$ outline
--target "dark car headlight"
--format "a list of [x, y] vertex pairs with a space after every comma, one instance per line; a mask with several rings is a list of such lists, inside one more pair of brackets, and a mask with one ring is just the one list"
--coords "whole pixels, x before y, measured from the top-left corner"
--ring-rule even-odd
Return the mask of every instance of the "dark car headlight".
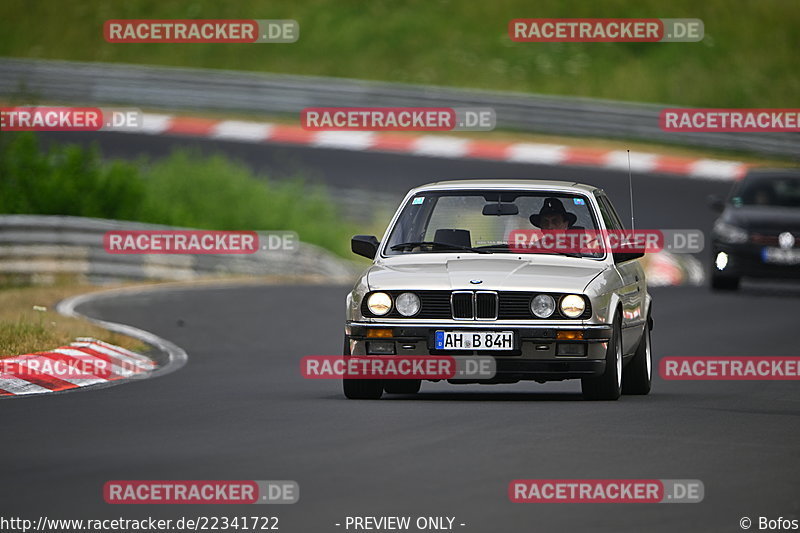
[[719, 239], [721, 241], [732, 244], [740, 244], [748, 241], [748, 232], [744, 229], [726, 222], [718, 221], [714, 226], [713, 232]]
[[545, 294], [539, 294], [532, 299], [530, 306], [532, 313], [539, 318], [549, 318], [554, 312], [556, 307], [555, 300], [552, 296]]
[[415, 294], [410, 292], [404, 292], [396, 297], [395, 303], [395, 307], [400, 314], [407, 317], [416, 315], [419, 312], [421, 305], [419, 297]]

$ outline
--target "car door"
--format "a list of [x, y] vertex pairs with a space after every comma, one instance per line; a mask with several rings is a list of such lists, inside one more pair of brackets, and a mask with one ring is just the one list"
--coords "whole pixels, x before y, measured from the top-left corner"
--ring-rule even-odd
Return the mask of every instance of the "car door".
[[[619, 292], [619, 296], [622, 304], [622, 322], [623, 352], [627, 354], [632, 352], [638, 343], [646, 317], [644, 315], [644, 306], [646, 299], [646, 281], [643, 268], [637, 259], [623, 262], [615, 262], [615, 267], [619, 274], [622, 281], [622, 286]], [[606, 226], [610, 230], [617, 231], [625, 229], [621, 221], [609, 199], [602, 193], [597, 195], [599, 207]]]

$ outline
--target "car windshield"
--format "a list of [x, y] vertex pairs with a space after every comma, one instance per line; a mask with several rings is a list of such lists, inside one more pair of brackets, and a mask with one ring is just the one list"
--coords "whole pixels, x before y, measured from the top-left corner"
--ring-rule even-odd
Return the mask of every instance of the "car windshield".
[[[384, 251], [386, 255], [464, 251], [471, 253], [517, 253], [517, 249], [509, 244], [514, 232], [538, 230], [597, 230], [598, 226], [586, 195], [559, 192], [539, 191], [501, 191], [483, 190], [463, 191], [428, 191], [419, 193], [408, 200], [391, 231]], [[572, 256], [599, 257], [604, 254], [598, 252], [563, 254]]]
[[751, 205], [791, 207], [800, 207], [800, 176], [752, 176], [745, 179], [734, 192], [731, 202], [734, 206]]

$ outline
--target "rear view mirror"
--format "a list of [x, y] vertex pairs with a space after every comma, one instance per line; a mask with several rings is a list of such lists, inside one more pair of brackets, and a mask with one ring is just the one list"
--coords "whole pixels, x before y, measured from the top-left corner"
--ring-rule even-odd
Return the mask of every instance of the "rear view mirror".
[[708, 196], [707, 200], [709, 207], [713, 210], [717, 212], [721, 212], [724, 210], [725, 204], [724, 200], [718, 195], [713, 194]]
[[369, 235], [357, 235], [352, 237], [351, 242], [351, 250], [356, 254], [372, 260], [376, 255], [379, 244], [379, 242], [375, 236]]
[[517, 205], [513, 203], [492, 203], [484, 205], [482, 214], [486, 216], [501, 216], [516, 215], [520, 213]]

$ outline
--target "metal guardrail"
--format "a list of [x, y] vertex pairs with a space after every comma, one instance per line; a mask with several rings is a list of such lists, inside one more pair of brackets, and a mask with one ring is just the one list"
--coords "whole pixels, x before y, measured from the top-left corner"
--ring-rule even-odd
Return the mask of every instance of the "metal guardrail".
[[102, 245], [104, 232], [115, 230], [163, 230], [186, 229], [165, 226], [109, 220], [66, 216], [18, 215], [2, 215], [0, 219], [0, 276], [18, 277], [31, 282], [49, 283], [61, 276], [75, 276], [94, 283], [128, 279], [187, 280], [210, 277], [245, 275], [250, 276], [278, 275], [283, 276], [319, 276], [331, 281], [351, 281], [360, 270], [357, 266], [313, 245], [301, 243], [296, 251], [280, 250], [261, 251], [245, 255], [191, 254], [171, 255], [163, 254], [120, 255], [107, 253]]
[[194, 109], [269, 114], [296, 114], [307, 106], [392, 106], [491, 107], [495, 109], [498, 128], [555, 134], [620, 138], [736, 150], [800, 158], [800, 133], [679, 133], [662, 131], [659, 126], [659, 112], [664, 106], [582, 98], [556, 97], [508, 92], [472, 90], [332, 78], [255, 73], [235, 71], [2, 58], [0, 62], [0, 97], [79, 104], [120, 105], [173, 110]]

